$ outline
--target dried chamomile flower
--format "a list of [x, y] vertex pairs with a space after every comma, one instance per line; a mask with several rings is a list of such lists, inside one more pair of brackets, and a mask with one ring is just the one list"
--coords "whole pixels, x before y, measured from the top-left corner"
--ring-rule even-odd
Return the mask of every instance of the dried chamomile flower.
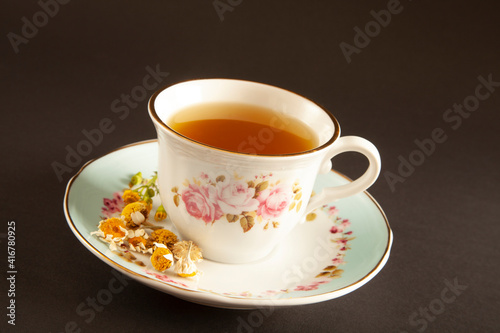
[[128, 235], [128, 231], [125, 227], [125, 224], [123, 220], [119, 218], [108, 218], [108, 219], [100, 221], [99, 226], [97, 231], [91, 232], [91, 235], [96, 235], [102, 240], [110, 244], [110, 250], [117, 250], [118, 248], [123, 242]]
[[202, 253], [199, 247], [191, 241], [182, 241], [177, 243], [173, 246], [173, 247], [172, 251], [176, 259], [181, 260], [179, 259], [185, 258], [189, 255], [190, 259], [194, 262], [197, 262], [202, 260], [203, 258]]
[[122, 196], [123, 200], [124, 200], [125, 204], [128, 204], [142, 200], [141, 199], [139, 193], [135, 191], [131, 190], [125, 190]]
[[160, 205], [156, 211], [156, 212], [154, 216], [155, 221], [160, 221], [164, 220], [167, 216], [167, 214], [163, 206], [164, 205]]
[[127, 231], [125, 228], [125, 224], [122, 219], [115, 217], [108, 218], [110, 219], [103, 220], [99, 222], [99, 231], [95, 231], [94, 233], [102, 233], [103, 238], [122, 238], [127, 235]]
[[151, 256], [150, 260], [154, 268], [159, 271], [162, 272], [166, 270], [171, 267], [172, 264], [174, 259], [172, 254], [168, 248], [163, 244], [159, 243], [155, 243], [156, 247], [156, 248]]
[[171, 252], [173, 249], [174, 244], [178, 242], [178, 238], [177, 237], [174, 233], [169, 230], [165, 229], [160, 229], [153, 231], [151, 234], [151, 238], [153, 242], [160, 243], [168, 247]]
[[128, 239], [127, 239], [129, 246], [130, 250], [142, 253], [148, 253], [153, 254], [153, 242], [149, 239], [149, 235], [145, 231], [144, 229], [138, 229], [136, 230], [128, 230]]
[[[177, 260], [174, 269], [177, 274], [182, 277], [191, 277], [195, 276], [198, 272], [195, 262], [201, 260], [201, 253], [198, 247], [191, 241], [184, 241], [176, 244], [177, 251], [175, 256]], [[185, 247], [187, 244], [187, 250]], [[181, 246], [177, 246], [178, 244]]]
[[197, 268], [193, 261], [188, 258], [184, 259], [186, 260], [181, 260], [183, 259], [177, 261], [174, 267], [175, 272], [180, 276], [183, 277], [191, 277], [195, 276], [198, 272]]
[[150, 209], [150, 205], [142, 201], [137, 201], [139, 202], [134, 202], [129, 204], [125, 206], [121, 214], [121, 218], [125, 221], [128, 228], [136, 228], [144, 222], [147, 218], [149, 214]]

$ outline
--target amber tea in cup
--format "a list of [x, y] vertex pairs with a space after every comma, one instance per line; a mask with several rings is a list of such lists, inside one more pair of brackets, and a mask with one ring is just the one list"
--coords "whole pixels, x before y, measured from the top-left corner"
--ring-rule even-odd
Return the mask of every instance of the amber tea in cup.
[[168, 125], [176, 132], [195, 141], [214, 147], [235, 152], [264, 155], [277, 155], [298, 153], [314, 149], [318, 144], [318, 139], [311, 128], [298, 119], [273, 110], [269, 108], [254, 105], [237, 103], [214, 102], [197, 104], [183, 109], [178, 112], [168, 121]]

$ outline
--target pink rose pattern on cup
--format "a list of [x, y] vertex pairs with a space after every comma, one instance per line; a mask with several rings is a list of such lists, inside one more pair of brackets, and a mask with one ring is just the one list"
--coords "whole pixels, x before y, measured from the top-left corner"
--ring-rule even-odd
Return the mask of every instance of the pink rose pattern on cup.
[[258, 223], [265, 223], [263, 229], [267, 230], [270, 227], [277, 228], [279, 224], [278, 220], [285, 212], [294, 210], [299, 213], [302, 203], [302, 198], [301, 188], [297, 182], [293, 184], [285, 184], [272, 179], [272, 174], [256, 176], [250, 180], [245, 180], [237, 175], [229, 179], [223, 175], [212, 178], [203, 172], [199, 177], [190, 181], [186, 179], [183, 184], [184, 188], [180, 189], [176, 187], [172, 188], [174, 195], [173, 199], [176, 206], [182, 209], [181, 204], [182, 202], [188, 214], [208, 224], [222, 219], [230, 223], [239, 222], [244, 232], [248, 232]]
[[288, 206], [290, 203], [292, 198], [291, 193], [288, 188], [282, 185], [278, 185], [272, 190], [267, 189], [259, 193], [257, 197], [259, 204], [257, 211], [257, 214], [261, 216], [265, 219], [271, 219], [279, 217]]
[[213, 199], [215, 196], [215, 188], [208, 186], [200, 186], [196, 184], [190, 184], [188, 188], [184, 190], [181, 196], [187, 210], [190, 215], [207, 223], [219, 219], [223, 215], [220, 207], [216, 205]]

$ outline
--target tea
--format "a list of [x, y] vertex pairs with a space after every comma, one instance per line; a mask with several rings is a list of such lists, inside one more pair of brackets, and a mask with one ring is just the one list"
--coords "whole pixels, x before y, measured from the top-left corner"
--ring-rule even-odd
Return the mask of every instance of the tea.
[[297, 153], [309, 150], [317, 147], [318, 140], [311, 128], [299, 120], [270, 109], [253, 105], [233, 103], [204, 103], [188, 107], [178, 112], [169, 120], [168, 125], [175, 131], [193, 140], [218, 148], [243, 153], [270, 155]]

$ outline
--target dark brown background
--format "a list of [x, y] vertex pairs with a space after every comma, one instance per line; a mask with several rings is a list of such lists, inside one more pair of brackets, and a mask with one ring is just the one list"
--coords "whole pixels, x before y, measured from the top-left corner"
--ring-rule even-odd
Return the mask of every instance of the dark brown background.
[[[66, 183], [84, 162], [125, 144], [156, 137], [146, 109], [147, 99], [141, 100], [124, 119], [112, 112], [111, 103], [142, 83], [147, 66], [169, 73], [161, 83], [171, 84], [191, 78], [212, 77], [238, 78], [264, 82], [295, 91], [327, 107], [340, 121], [344, 135], [362, 135], [379, 147], [383, 163], [381, 177], [369, 191], [384, 208], [396, 236], [387, 266], [369, 284], [339, 299], [306, 306], [276, 309], [254, 332], [419, 332], [492, 332], [500, 330], [499, 259], [499, 133], [500, 86], [495, 89], [456, 129], [443, 119], [446, 110], [474, 95], [479, 75], [500, 83], [498, 2], [402, 0], [390, 22], [348, 63], [340, 47], [341, 42], [354, 44], [355, 27], [362, 28], [373, 19], [369, 11], [387, 9], [387, 1], [266, 1], [232, 0], [233, 10], [224, 13], [222, 22], [211, 1], [73, 1], [59, 5], [59, 11], [45, 22], [39, 14], [41, 28], [15, 50], [8, 36], [21, 35], [25, 17], [30, 23], [42, 7], [35, 1], [3, 1], [0, 20], [2, 36], [0, 78], [2, 126], [1, 222], [1, 257], [5, 264], [7, 221], [16, 221], [17, 231], [16, 327], [6, 325], [7, 285], [2, 277], [0, 331], [12, 332], [64, 332], [66, 324], [73, 322], [81, 332], [234, 332], [239, 330], [240, 318], [247, 318], [251, 312], [210, 308], [182, 301], [132, 281], [88, 324], [75, 312], [78, 305], [104, 288], [113, 276], [112, 269], [88, 252], [71, 233], [63, 216], [62, 203]], [[84, 138], [82, 131], [96, 128], [103, 117], [111, 119], [115, 127], [93, 151], [59, 180], [51, 164], [56, 161], [64, 164], [67, 145], [74, 147]], [[397, 174], [401, 156], [407, 158], [418, 149], [414, 141], [429, 138], [434, 128], [441, 128], [447, 137], [412, 173], [392, 188], [385, 176], [390, 172]], [[418, 323], [410, 319], [442, 296], [447, 279], [467, 288], [441, 312]], [[334, 167], [354, 178], [366, 167], [363, 157], [346, 153], [334, 161]], [[427, 318], [419, 314], [414, 320]]]

